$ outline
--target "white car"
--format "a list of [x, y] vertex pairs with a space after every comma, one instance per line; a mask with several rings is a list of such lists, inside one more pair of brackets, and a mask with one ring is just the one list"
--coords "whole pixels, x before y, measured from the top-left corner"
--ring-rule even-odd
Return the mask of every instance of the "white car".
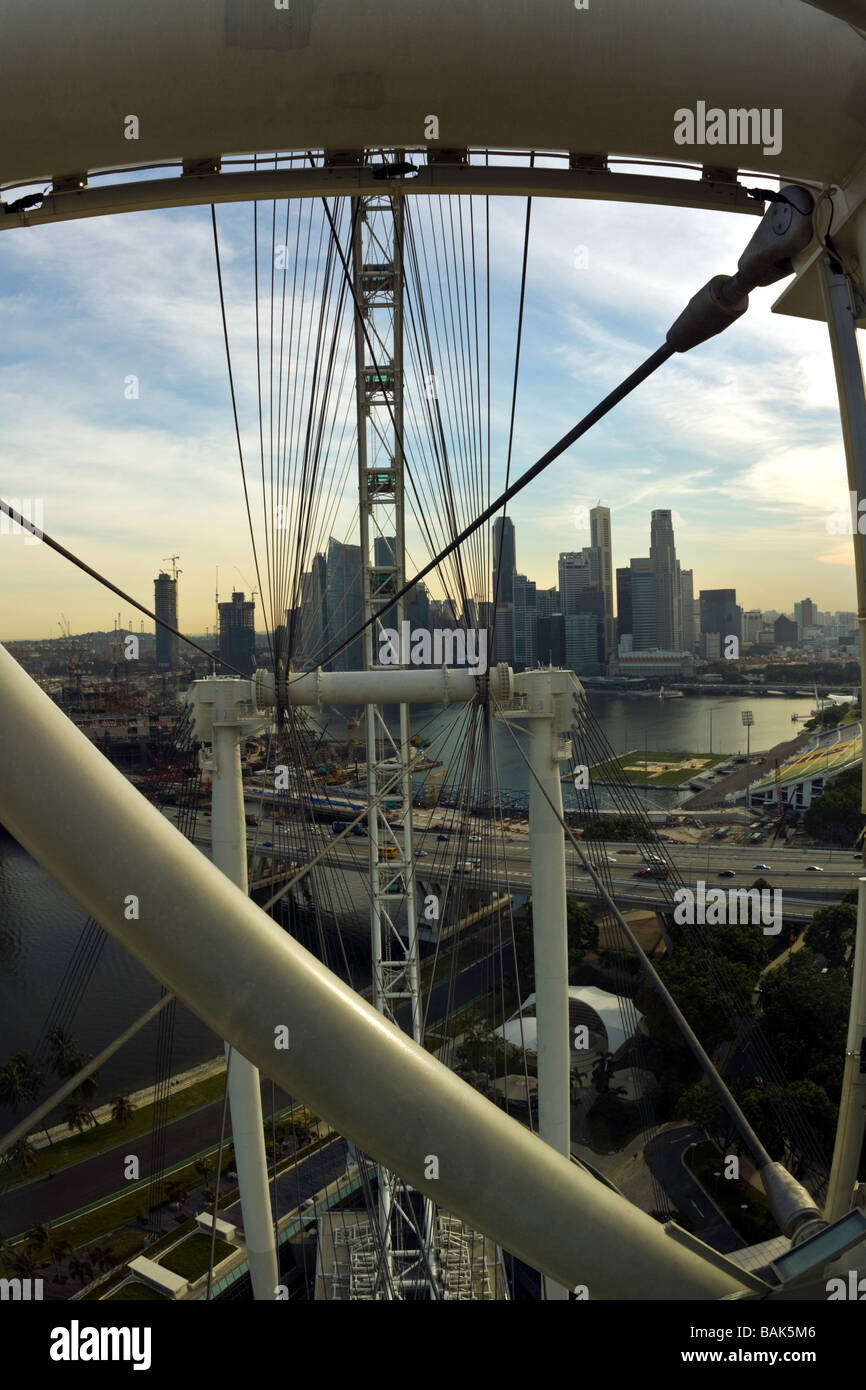
[[772, 867], [768, 864], [764, 863], [761, 863], [753, 865], [753, 870], [764, 871], [769, 871]]

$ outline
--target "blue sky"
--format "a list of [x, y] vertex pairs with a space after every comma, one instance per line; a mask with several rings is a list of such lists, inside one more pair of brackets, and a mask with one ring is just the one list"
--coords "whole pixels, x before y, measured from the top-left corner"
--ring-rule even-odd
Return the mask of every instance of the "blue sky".
[[[172, 553], [181, 555], [181, 625], [195, 633], [212, 624], [216, 565], [222, 593], [252, 586], [254, 574], [235, 443], [218, 304], [209, 207], [6, 230], [0, 238], [0, 493], [7, 498], [43, 498], [45, 529], [150, 607], [153, 577]], [[575, 509], [601, 502], [611, 507], [614, 564], [648, 553], [650, 510], [672, 508], [679, 559], [695, 572], [695, 588], [735, 586], [743, 606], [786, 609], [807, 595], [827, 610], [855, 607], [851, 539], [826, 534], [827, 506], [848, 493], [826, 327], [770, 313], [779, 287], [755, 292], [750, 312], [724, 335], [669, 363], [514, 502], [519, 568], [543, 585], [555, 584], [557, 552], [590, 543], [588, 533], [574, 525]], [[538, 199], [534, 200], [512, 478], [528, 466], [659, 344], [686, 301], [712, 274], [731, 272], [755, 225], [753, 218], [668, 208]], [[21, 536], [0, 535], [0, 638], [55, 635], [61, 610], [77, 631], [111, 627], [119, 605], [113, 597], [42, 546], [26, 546]], [[503, 480], [525, 201], [500, 199], [491, 202], [493, 483]], [[225, 207], [218, 214], [244, 443], [252, 458], [257, 448], [250, 207]], [[335, 536], [354, 539], [349, 485], [332, 521]], [[428, 558], [417, 528], [410, 523], [407, 540], [413, 560]], [[139, 400], [124, 399], [125, 379], [139, 377]]]

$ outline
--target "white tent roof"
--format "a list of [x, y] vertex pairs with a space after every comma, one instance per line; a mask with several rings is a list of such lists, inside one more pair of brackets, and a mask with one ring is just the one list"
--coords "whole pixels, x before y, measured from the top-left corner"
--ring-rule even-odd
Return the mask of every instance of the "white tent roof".
[[[632, 1035], [631, 1018], [635, 1018], [638, 1025], [644, 1017], [623, 997], [594, 986], [575, 986], [567, 988], [569, 1000], [583, 1004], [595, 1014], [608, 1039], [608, 1050], [615, 1054], [627, 1039]], [[518, 1012], [496, 1031], [506, 1042], [534, 1053], [537, 1049], [537, 1026], [535, 1014], [536, 995], [532, 993], [524, 1002]]]

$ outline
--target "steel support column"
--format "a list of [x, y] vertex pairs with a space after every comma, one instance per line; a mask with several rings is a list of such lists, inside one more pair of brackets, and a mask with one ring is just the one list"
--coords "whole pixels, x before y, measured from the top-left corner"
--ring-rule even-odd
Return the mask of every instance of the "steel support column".
[[[866, 499], [866, 395], [856, 334], [855, 289], [839, 265], [825, 255], [819, 263], [819, 275], [835, 370], [850, 493], [855, 501], [851, 509], [860, 644], [861, 702], [866, 674], [866, 510], [859, 507]], [[858, 880], [858, 900], [852, 992], [840, 1107], [825, 1216], [828, 1221], [836, 1220], [850, 1210], [866, 1128], [866, 1060], [863, 1049], [866, 1044], [866, 877]], [[866, 814], [866, 758], [862, 768], [861, 810]], [[863, 235], [866, 221], [866, 209], [859, 214], [858, 231]]]

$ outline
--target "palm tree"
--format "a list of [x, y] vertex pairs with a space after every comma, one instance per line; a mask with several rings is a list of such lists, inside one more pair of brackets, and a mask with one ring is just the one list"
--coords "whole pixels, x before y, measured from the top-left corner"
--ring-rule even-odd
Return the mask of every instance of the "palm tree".
[[84, 1060], [73, 1038], [60, 1028], [54, 1028], [49, 1032], [47, 1040], [51, 1050], [50, 1067], [60, 1079], [65, 1079], [75, 1074], [83, 1064]]
[[33, 1245], [38, 1247], [42, 1247], [48, 1244], [50, 1240], [50, 1227], [44, 1223], [39, 1223], [29, 1230], [26, 1235], [26, 1239]]
[[63, 1117], [69, 1130], [81, 1132], [89, 1122], [90, 1114], [79, 1098], [76, 1093], [69, 1097], [64, 1108]]
[[133, 1107], [128, 1097], [124, 1095], [116, 1095], [111, 1102], [111, 1113], [114, 1121], [125, 1128], [134, 1112]]
[[214, 1166], [213, 1161], [209, 1158], [202, 1158], [195, 1162], [194, 1166], [195, 1170], [201, 1178], [206, 1179], [212, 1175], [214, 1171]]
[[37, 1097], [43, 1085], [43, 1076], [29, 1054], [24, 1051], [17, 1051], [0, 1069], [0, 1107], [14, 1110]]
[[29, 1248], [19, 1248], [13, 1253], [13, 1265], [18, 1274], [25, 1278], [31, 1278], [39, 1271], [40, 1263]]
[[92, 1276], [93, 1271], [91, 1266], [87, 1260], [82, 1260], [75, 1256], [70, 1262], [69, 1271], [71, 1276], [79, 1281], [83, 1285], [85, 1281], [89, 1280]]
[[54, 1238], [53, 1232], [49, 1238], [49, 1251], [54, 1262], [59, 1263], [68, 1255], [72, 1252], [72, 1247], [69, 1241], [61, 1237]]
[[116, 1258], [113, 1249], [109, 1246], [104, 1247], [98, 1244], [94, 1244], [88, 1248], [87, 1255], [90, 1261], [102, 1271], [111, 1267], [114, 1263]]
[[9, 1151], [7, 1157], [10, 1166], [19, 1168], [24, 1171], [34, 1166], [36, 1159], [36, 1152], [32, 1144], [26, 1139], [21, 1139]]

